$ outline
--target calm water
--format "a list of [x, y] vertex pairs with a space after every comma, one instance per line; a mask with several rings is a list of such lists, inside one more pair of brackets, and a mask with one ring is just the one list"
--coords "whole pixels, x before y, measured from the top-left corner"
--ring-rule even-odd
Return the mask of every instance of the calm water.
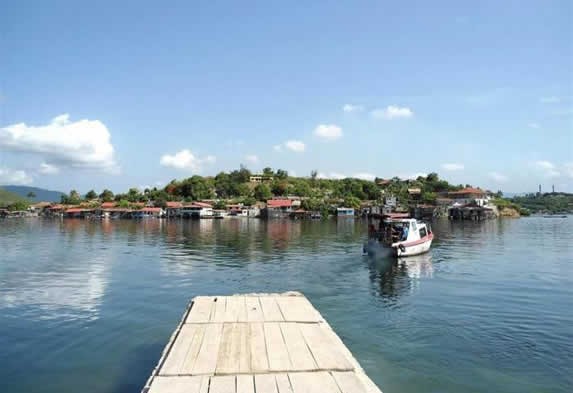
[[306, 222], [241, 220], [168, 222], [153, 220], [145, 222], [105, 222], [30, 220], [0, 220], [0, 392], [115, 393], [139, 392], [191, 297], [196, 295], [295, 290], [304, 292], [350, 348], [372, 379], [386, 392], [573, 392], [573, 217], [565, 219], [528, 218], [480, 223], [434, 223], [438, 239], [430, 254], [397, 262], [374, 259], [360, 255], [367, 222], [351, 221]]

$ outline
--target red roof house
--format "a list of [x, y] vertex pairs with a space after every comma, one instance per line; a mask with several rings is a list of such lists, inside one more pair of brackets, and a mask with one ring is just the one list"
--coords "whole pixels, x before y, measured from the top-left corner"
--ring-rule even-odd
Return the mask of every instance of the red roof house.
[[267, 207], [270, 208], [285, 208], [292, 207], [292, 201], [289, 199], [273, 199], [267, 201]]

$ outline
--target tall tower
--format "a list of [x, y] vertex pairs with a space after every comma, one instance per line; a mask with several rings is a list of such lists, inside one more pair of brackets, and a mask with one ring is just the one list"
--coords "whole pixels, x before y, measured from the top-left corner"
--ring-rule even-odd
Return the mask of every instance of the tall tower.
[[552, 185], [552, 193], [555, 193], [555, 187], [556, 186]]
[[541, 194], [542, 188], [541, 189], [541, 184], [539, 184], [539, 189], [538, 193]]

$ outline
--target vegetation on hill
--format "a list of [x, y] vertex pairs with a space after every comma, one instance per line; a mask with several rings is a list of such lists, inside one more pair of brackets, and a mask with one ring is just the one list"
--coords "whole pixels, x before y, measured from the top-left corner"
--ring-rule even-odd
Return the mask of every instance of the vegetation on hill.
[[204, 177], [197, 175], [179, 180], [173, 180], [163, 188], [153, 188], [142, 190], [131, 188], [125, 193], [116, 194], [106, 189], [99, 194], [92, 189], [83, 197], [74, 189], [67, 195], [62, 196], [61, 203], [77, 204], [98, 198], [101, 202], [115, 201], [127, 206], [129, 203], [155, 201], [157, 205], [162, 206], [168, 201], [224, 200], [252, 205], [258, 201], [265, 201], [273, 197], [298, 196], [304, 198], [302, 207], [311, 210], [322, 210], [333, 204], [343, 204], [349, 207], [359, 207], [363, 200], [379, 200], [388, 195], [396, 196], [402, 205], [407, 206], [410, 199], [409, 189], [419, 188], [421, 192], [417, 202], [432, 203], [436, 201], [438, 193], [462, 189], [464, 185], [452, 185], [434, 173], [411, 180], [403, 180], [396, 177], [390, 180], [376, 179], [372, 181], [353, 178], [337, 179], [320, 179], [316, 171], [312, 171], [309, 177], [290, 177], [287, 171], [280, 169], [265, 168], [262, 173], [267, 179], [261, 183], [250, 182], [251, 172], [243, 166], [230, 172], [221, 172], [215, 176]]
[[565, 213], [573, 213], [573, 194], [567, 193], [546, 193], [541, 195], [532, 193], [525, 196], [517, 196], [510, 199], [511, 202], [516, 204], [532, 213], [546, 213], [550, 214]]
[[11, 204], [15, 202], [23, 201], [25, 198], [24, 198], [19, 195], [9, 191], [3, 188], [0, 188], [0, 206], [6, 206]]
[[64, 193], [57, 191], [53, 191], [41, 188], [36, 187], [24, 186], [11, 185], [7, 185], [2, 187], [2, 188], [15, 194], [16, 194], [32, 203], [41, 201], [48, 202], [59, 202], [61, 197]]

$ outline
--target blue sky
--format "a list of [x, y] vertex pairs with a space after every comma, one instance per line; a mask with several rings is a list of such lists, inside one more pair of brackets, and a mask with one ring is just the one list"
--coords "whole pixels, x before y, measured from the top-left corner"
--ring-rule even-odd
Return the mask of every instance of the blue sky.
[[121, 2], [101, 1], [83, 5], [76, 1], [23, 1], [4, 4], [0, 16], [0, 184], [22, 183], [66, 191], [73, 188], [83, 191], [108, 187], [119, 192], [133, 186], [152, 186], [195, 174], [210, 175], [245, 164], [254, 171], [269, 165], [303, 176], [315, 168], [323, 177], [406, 177], [435, 171], [449, 181], [514, 192], [536, 190], [538, 184], [573, 193], [573, 7], [571, 1], [401, 1], [326, 1], [299, 5], [280, 2], [171, 1], [169, 5], [145, 1]]

